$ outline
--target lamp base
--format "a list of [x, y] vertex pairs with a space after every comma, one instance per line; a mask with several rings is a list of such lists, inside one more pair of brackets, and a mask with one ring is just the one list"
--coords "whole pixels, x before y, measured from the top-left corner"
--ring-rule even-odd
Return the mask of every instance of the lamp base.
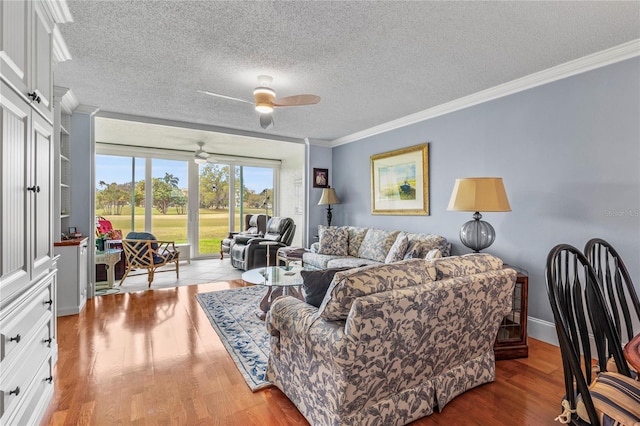
[[332, 216], [332, 210], [331, 205], [328, 205], [327, 210], [327, 220], [329, 228], [331, 226]]
[[479, 212], [475, 212], [473, 216], [474, 220], [469, 221], [464, 224], [460, 230], [460, 239], [463, 244], [477, 253], [490, 246], [495, 240], [495, 229], [487, 222], [481, 220], [482, 216]]

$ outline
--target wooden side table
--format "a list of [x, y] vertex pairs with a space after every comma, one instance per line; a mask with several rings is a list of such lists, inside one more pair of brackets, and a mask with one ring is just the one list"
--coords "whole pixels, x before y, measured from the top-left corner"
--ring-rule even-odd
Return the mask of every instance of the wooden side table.
[[505, 317], [500, 325], [494, 345], [495, 360], [501, 360], [528, 357], [527, 331], [528, 283], [528, 278], [527, 271], [508, 265], [504, 266], [514, 269], [518, 272], [515, 284], [512, 305], [512, 312]]

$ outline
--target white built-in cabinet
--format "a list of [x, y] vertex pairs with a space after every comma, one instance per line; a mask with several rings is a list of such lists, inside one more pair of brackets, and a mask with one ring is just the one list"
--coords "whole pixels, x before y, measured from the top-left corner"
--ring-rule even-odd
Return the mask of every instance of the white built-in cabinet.
[[87, 299], [87, 265], [88, 249], [87, 237], [73, 242], [74, 244], [56, 245], [54, 249], [56, 254], [60, 255], [58, 262], [57, 311], [58, 316], [78, 314], [83, 309]]
[[54, 169], [54, 188], [55, 192], [54, 203], [54, 213], [59, 214], [54, 222], [54, 237], [56, 241], [61, 238], [62, 234], [67, 234], [71, 225], [69, 221], [71, 210], [71, 193], [70, 130], [72, 110], [77, 106], [78, 102], [70, 89], [61, 87], [54, 87], [54, 134], [55, 140]]
[[65, 2], [49, 1], [16, 1], [0, 0], [0, 182], [1, 186], [0, 199], [0, 425], [22, 425], [39, 423], [53, 394], [54, 368], [57, 356], [56, 314], [57, 259], [53, 255], [53, 203], [54, 197], [53, 178], [54, 162], [53, 105], [53, 59], [60, 60], [60, 52], [67, 52], [55, 24], [71, 20]]

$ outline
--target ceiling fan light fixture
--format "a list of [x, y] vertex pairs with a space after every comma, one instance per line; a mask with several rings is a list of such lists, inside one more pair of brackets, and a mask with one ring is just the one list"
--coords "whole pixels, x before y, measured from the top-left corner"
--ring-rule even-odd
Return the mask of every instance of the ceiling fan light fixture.
[[262, 114], [267, 113], [271, 113], [273, 110], [273, 100], [275, 97], [275, 91], [267, 87], [257, 87], [253, 92], [255, 100], [255, 110]]
[[267, 104], [256, 104], [255, 109], [257, 111], [262, 114], [269, 113], [273, 112], [273, 108], [271, 105]]
[[197, 164], [205, 164], [207, 163], [207, 159], [199, 156], [195, 156], [194, 158], [194, 162]]

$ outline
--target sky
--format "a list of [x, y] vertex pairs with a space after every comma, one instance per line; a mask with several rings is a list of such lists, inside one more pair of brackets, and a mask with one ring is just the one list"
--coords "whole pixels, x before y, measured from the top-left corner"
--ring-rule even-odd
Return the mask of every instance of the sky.
[[[131, 181], [132, 165], [131, 157], [127, 157], [100, 155], [96, 155], [96, 186], [98, 190], [101, 189], [99, 182], [103, 181], [108, 184], [115, 182], [119, 184]], [[174, 160], [153, 159], [152, 168], [152, 177], [162, 178], [166, 173], [170, 173], [179, 179], [178, 187], [182, 189], [186, 189], [188, 185], [187, 169], [188, 169], [187, 161], [183, 160], [178, 161]], [[244, 167], [243, 171], [243, 175], [245, 187], [258, 193], [267, 188], [273, 188], [273, 173], [271, 168]], [[136, 158], [136, 173], [135, 180], [138, 181], [144, 178], [145, 158]]]

